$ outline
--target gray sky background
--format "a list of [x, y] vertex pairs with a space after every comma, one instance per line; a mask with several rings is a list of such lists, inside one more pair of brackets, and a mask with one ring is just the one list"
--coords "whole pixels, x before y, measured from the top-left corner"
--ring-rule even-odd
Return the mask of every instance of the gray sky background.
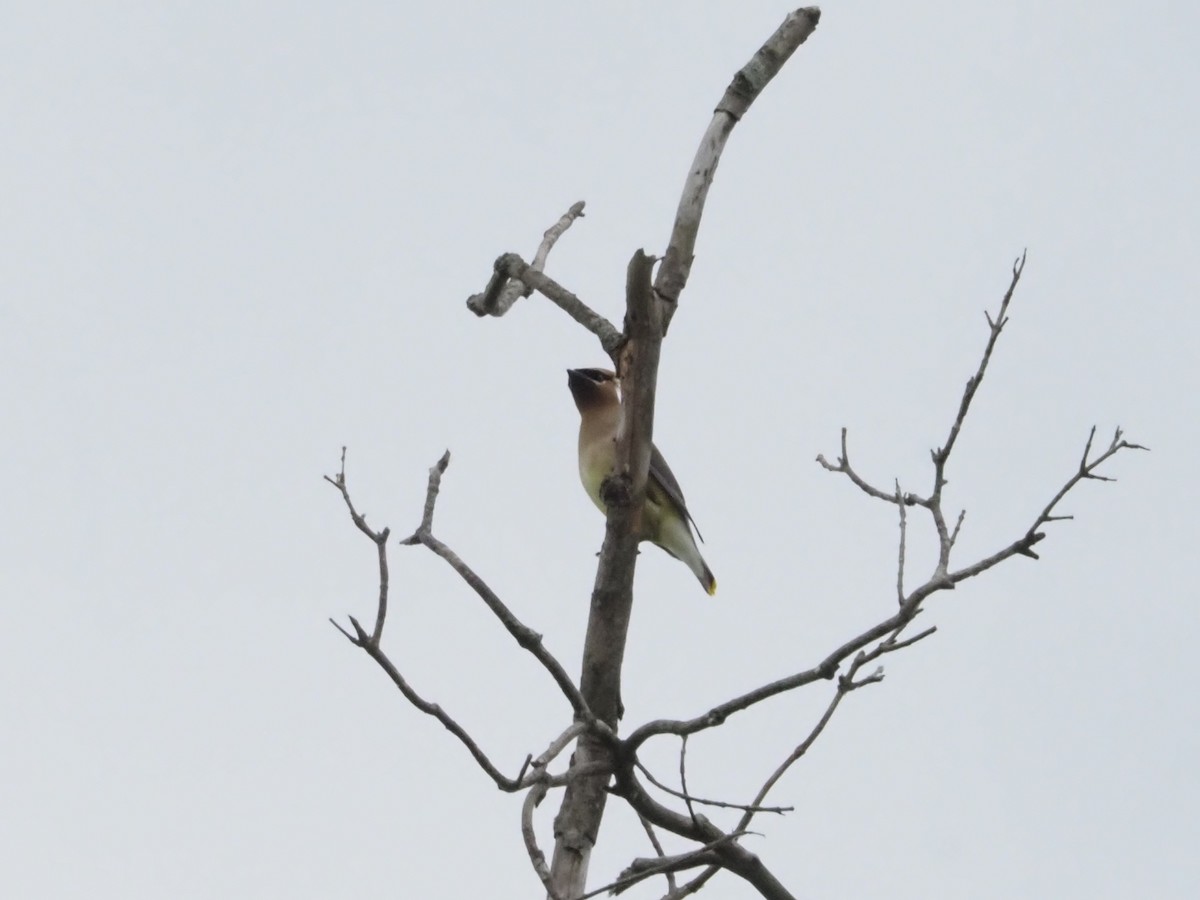
[[[352, 493], [371, 521], [403, 536], [418, 522], [428, 466], [451, 448], [436, 528], [575, 672], [603, 523], [576, 482], [574, 412], [563, 369], [605, 362], [595, 339], [537, 297], [500, 320], [478, 320], [463, 308], [504, 250], [531, 255], [544, 229], [578, 198], [589, 207], [552, 255], [548, 272], [616, 321], [630, 252], [663, 250], [683, 178], [716, 99], [788, 8], [756, 2], [560, 4], [24, 3], [8, 8], [0, 41], [3, 459], [0, 673], [0, 892], [17, 898], [534, 897], [541, 891], [519, 841], [519, 799], [498, 792], [438, 724], [414, 711], [325, 620], [374, 610], [373, 551], [323, 480], [346, 443]], [[825, 4], [822, 23], [734, 132], [710, 197], [692, 278], [662, 356], [656, 437], [689, 495], [721, 592], [709, 600], [684, 568], [652, 547], [642, 555], [626, 675], [627, 728], [659, 716], [691, 716], [751, 687], [805, 667], [894, 608], [896, 515], [813, 463], [847, 425], [858, 467], [879, 484], [928, 491], [929, 449], [942, 441], [1017, 254], [1030, 251], [1010, 323], [951, 465], [948, 503], [969, 510], [956, 561], [965, 564], [1015, 539], [1074, 469], [1091, 424], [1105, 444], [1116, 424], [1154, 452], [1120, 456], [1105, 470], [1120, 482], [1083, 484], [1033, 561], [1021, 559], [928, 604], [937, 636], [888, 660], [886, 682], [850, 697], [824, 737], [771, 796], [796, 812], [758, 820], [750, 845], [799, 897], [1180, 898], [1197, 896], [1197, 497], [1198, 87], [1194, 5], [1016, 1], [1004, 4]], [[569, 711], [546, 677], [447, 568], [422, 549], [393, 547], [393, 609], [386, 645], [417, 688], [455, 714], [509, 773], [565, 726]], [[689, 784], [698, 794], [745, 801], [809, 728], [832, 690], [823, 684], [739, 716], [689, 744]], [[614, 804], [591, 867], [595, 886], [649, 848], [639, 828]], [[929, 525], [912, 517], [910, 579], [926, 576], [933, 561]], [[649, 756], [665, 778], [674, 777], [676, 744], [664, 740]], [[708, 894], [743, 899], [752, 892], [725, 875]], [[538, 814], [547, 852], [555, 795]]]

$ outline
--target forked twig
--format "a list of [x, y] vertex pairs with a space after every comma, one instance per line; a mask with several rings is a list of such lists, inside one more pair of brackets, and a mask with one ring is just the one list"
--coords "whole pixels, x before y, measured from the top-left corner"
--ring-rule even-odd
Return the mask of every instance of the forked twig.
[[[496, 269], [483, 294], [472, 295], [467, 301], [467, 307], [478, 316], [503, 316], [518, 299], [529, 296], [534, 291], [534, 286], [501, 270]], [[544, 232], [542, 240], [529, 267], [532, 272], [543, 272], [549, 253], [557, 241], [577, 218], [583, 217], [585, 201], [578, 201], [571, 206], [557, 222]]]

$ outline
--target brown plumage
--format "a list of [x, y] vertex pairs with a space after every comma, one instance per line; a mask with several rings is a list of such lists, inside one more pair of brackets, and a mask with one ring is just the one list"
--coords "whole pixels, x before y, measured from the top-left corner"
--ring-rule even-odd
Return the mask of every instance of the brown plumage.
[[[581, 417], [578, 447], [579, 469], [581, 480], [589, 496], [602, 512], [606, 511], [600, 493], [601, 484], [614, 468], [616, 442], [621, 433], [623, 414], [618, 380], [613, 372], [603, 369], [568, 369], [568, 383]], [[652, 444], [645, 503], [641, 517], [640, 539], [650, 541], [687, 564], [710, 596], [716, 592], [716, 581], [700, 553], [692, 533], [695, 524], [688, 510], [679, 484], [660, 452]]]

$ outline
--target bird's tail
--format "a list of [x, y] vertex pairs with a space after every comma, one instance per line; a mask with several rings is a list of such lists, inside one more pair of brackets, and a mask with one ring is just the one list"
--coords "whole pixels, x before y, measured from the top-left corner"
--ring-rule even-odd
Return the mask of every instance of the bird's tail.
[[701, 555], [693, 540], [680, 557], [695, 575], [709, 596], [715, 595], [717, 587], [716, 579], [711, 570]]
[[716, 593], [716, 579], [701, 554], [691, 531], [682, 517], [678, 516], [666, 517], [659, 533], [654, 537], [654, 542], [671, 555], [684, 562], [697, 578], [710, 597]]

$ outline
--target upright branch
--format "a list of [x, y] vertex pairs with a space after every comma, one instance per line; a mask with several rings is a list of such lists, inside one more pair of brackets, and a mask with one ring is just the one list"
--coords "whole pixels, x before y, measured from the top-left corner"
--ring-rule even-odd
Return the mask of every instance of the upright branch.
[[820, 19], [820, 8], [808, 7], [793, 11], [746, 64], [735, 75], [715, 109], [713, 117], [699, 145], [682, 192], [666, 253], [655, 283], [655, 292], [668, 304], [663, 314], [665, 328], [669, 327], [679, 299], [689, 277], [703, 210], [724, 147], [734, 127], [799, 46], [812, 34]]
[[585, 642], [581, 688], [599, 716], [614, 727], [620, 712], [620, 674], [632, 600], [632, 584], [637, 555], [637, 534], [649, 467], [653, 425], [656, 378], [662, 334], [661, 308], [650, 287], [650, 273], [654, 260], [638, 250], [627, 267], [625, 338], [619, 362], [622, 385], [623, 428], [617, 444], [615, 470], [600, 489], [608, 511], [605, 539], [601, 550]]
[[[684, 188], [664, 260], [653, 289], [649, 281], [654, 259], [638, 251], [627, 270], [625, 329], [618, 343], [597, 316], [575, 298], [550, 298], [599, 337], [604, 350], [614, 358], [622, 382], [623, 430], [617, 449], [615, 471], [600, 489], [608, 512], [606, 530], [591, 603], [580, 686], [589, 705], [601, 721], [614, 727], [621, 711], [620, 676], [632, 602], [632, 587], [637, 548], [636, 532], [649, 465], [656, 380], [661, 341], [687, 281], [705, 201], [719, 159], [732, 128], [819, 20], [819, 10], [812, 8], [795, 11], [732, 80], [702, 141]], [[587, 867], [605, 806], [607, 777], [580, 779], [569, 784], [555, 824], [556, 847], [552, 864], [553, 891], [566, 898], [579, 897], [585, 889]], [[577, 744], [576, 763], [587, 764], [606, 759], [611, 751], [585, 733]]]
[[[615, 731], [622, 709], [620, 690], [622, 665], [633, 600], [633, 581], [637, 552], [637, 519], [644, 501], [652, 435], [655, 385], [662, 333], [660, 306], [650, 287], [650, 273], [654, 260], [638, 250], [630, 262], [627, 272], [625, 338], [620, 358], [624, 427], [617, 447], [615, 469], [601, 487], [607, 510], [606, 531], [591, 600], [580, 684], [583, 697], [595, 714]], [[555, 825], [556, 846], [552, 868], [554, 886], [561, 896], [576, 897], [585, 889], [587, 867], [605, 807], [608, 772], [598, 776], [577, 779], [568, 785]], [[575, 764], [608, 763], [612, 748], [587, 733], [577, 743]]]
[[[345, 463], [347, 449], [344, 445], [341, 449], [341, 456], [339, 473], [336, 477], [324, 476], [324, 479], [338, 489], [349, 512], [354, 525], [376, 545], [379, 571], [379, 588], [375, 626], [369, 638], [371, 644], [378, 645], [381, 637], [387, 613], [389, 586], [389, 570], [386, 544], [390, 534], [390, 527], [384, 527], [379, 533], [369, 527], [364, 516], [357, 511], [353, 503], [348, 490], [345, 473]], [[426, 515], [432, 518], [432, 503]]]
[[1010, 283], [1003, 297], [995, 318], [985, 309], [984, 314], [989, 327], [988, 337], [976, 371], [968, 380], [964, 389], [955, 418], [951, 425], [947, 439], [942, 446], [931, 454], [935, 467], [934, 489], [931, 496], [939, 497], [946, 482], [944, 473], [946, 464], [962, 429], [971, 405], [982, 382], [997, 342], [1009, 320], [1008, 312], [1014, 293], [1023, 273], [1028, 251], [1024, 251], [1013, 263]]

